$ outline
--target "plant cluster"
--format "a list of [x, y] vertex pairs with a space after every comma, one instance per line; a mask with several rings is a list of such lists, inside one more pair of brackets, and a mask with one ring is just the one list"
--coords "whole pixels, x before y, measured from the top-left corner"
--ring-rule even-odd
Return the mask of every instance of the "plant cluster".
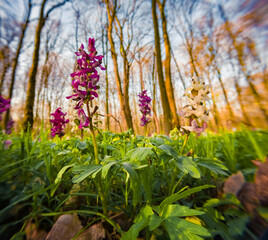
[[65, 126], [69, 121], [69, 119], [65, 119], [65, 117], [67, 113], [63, 113], [61, 110], [61, 108], [57, 108], [55, 112], [51, 114], [54, 118], [49, 121], [51, 122], [53, 127], [51, 129], [51, 133], [52, 137], [56, 137], [54, 136], [57, 135], [60, 137], [64, 136], [64, 131], [63, 131]]
[[186, 132], [195, 132], [199, 134], [205, 130], [206, 129], [208, 120], [209, 112], [206, 107], [206, 101], [210, 100], [211, 99], [207, 96], [210, 92], [209, 90], [210, 86], [206, 84], [205, 84], [204, 80], [198, 80], [197, 78], [193, 78], [192, 80], [192, 84], [187, 88], [186, 89], [184, 94], [187, 98], [188, 104], [185, 106], [179, 111], [179, 115], [185, 117], [189, 119], [189, 126], [183, 126], [182, 129]]
[[[107, 132], [101, 132], [96, 138], [99, 147], [98, 152], [100, 164], [96, 165], [94, 159], [94, 146], [92, 137], [82, 141], [76, 138], [50, 141], [47, 133], [43, 132], [33, 140], [30, 134], [24, 134], [11, 138], [12, 144], [7, 148], [1, 147], [1, 165], [0, 191], [6, 194], [1, 194], [0, 200], [2, 208], [0, 212], [1, 229], [0, 236], [7, 234], [8, 230], [15, 229], [23, 234], [28, 222], [35, 221], [40, 228], [49, 231], [56, 215], [76, 213], [85, 219], [85, 227], [100, 218], [104, 219], [113, 239], [132, 239], [149, 236], [159, 239], [212, 239], [217, 236], [223, 239], [236, 239], [244, 234], [248, 240], [252, 234], [247, 227], [250, 218], [236, 198], [227, 196], [219, 197], [213, 187], [216, 181], [222, 181], [230, 172], [226, 166], [231, 166], [233, 157], [237, 162], [233, 171], [241, 169], [252, 168], [251, 159], [262, 159], [268, 150], [265, 144], [267, 140], [267, 132], [250, 132], [246, 130], [235, 134], [227, 133], [196, 138], [193, 134], [189, 134], [187, 143], [183, 150], [183, 144], [187, 135], [181, 136], [173, 140], [165, 136], [151, 137], [134, 136], [131, 131], [118, 134]], [[102, 191], [106, 200], [108, 216], [102, 214], [102, 203], [99, 199]], [[247, 172], [247, 178], [252, 178], [253, 173]], [[99, 189], [99, 181], [103, 189]], [[19, 206], [23, 211], [16, 210]], [[118, 214], [123, 218], [117, 219]], [[229, 138], [233, 139], [231, 145]]]
[[138, 96], [139, 96], [139, 102], [140, 112], [142, 113], [141, 124], [139, 125], [143, 126], [147, 125], [150, 121], [148, 118], [148, 114], [150, 117], [151, 113], [151, 109], [149, 105], [151, 101], [151, 99], [147, 94], [147, 90], [143, 90]]

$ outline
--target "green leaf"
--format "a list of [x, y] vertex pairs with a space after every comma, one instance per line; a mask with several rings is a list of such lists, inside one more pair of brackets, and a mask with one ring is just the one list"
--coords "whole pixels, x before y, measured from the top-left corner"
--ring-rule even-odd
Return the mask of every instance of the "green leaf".
[[151, 147], [139, 147], [137, 148], [132, 150], [128, 152], [126, 156], [129, 156], [130, 157], [130, 161], [142, 161], [147, 159], [147, 157], [153, 153]]
[[70, 168], [74, 166], [74, 164], [72, 164], [70, 165], [64, 166], [58, 173], [56, 179], [55, 180], [55, 184], [59, 183], [61, 181], [62, 177], [63, 174]]
[[123, 169], [129, 174], [131, 182], [130, 186], [133, 192], [133, 202], [134, 208], [140, 199], [141, 197], [141, 184], [140, 179], [137, 173], [133, 168], [129, 162], [124, 162], [122, 165]]
[[152, 231], [156, 229], [161, 223], [163, 220], [164, 219], [160, 217], [154, 214], [154, 215], [151, 216], [149, 222], [149, 230]]
[[205, 213], [205, 212], [200, 211], [192, 209], [186, 206], [182, 206], [177, 204], [173, 204], [171, 205], [167, 205], [163, 208], [163, 212], [162, 216], [163, 218], [174, 217], [184, 217], [188, 216], [201, 215]]
[[199, 225], [192, 223], [180, 218], [174, 217], [168, 217], [164, 222], [165, 227], [168, 233], [171, 240], [203, 240], [202, 236], [207, 237], [211, 236], [211, 235], [207, 229]]
[[228, 174], [224, 171], [228, 171], [228, 168], [221, 163], [211, 160], [199, 160], [199, 158], [197, 162], [196, 162], [198, 166], [200, 166], [204, 167], [217, 174], [222, 174], [220, 175], [228, 176]]
[[246, 216], [240, 216], [239, 218], [230, 220], [227, 223], [228, 227], [229, 225], [228, 233], [232, 236], [242, 236], [242, 235], [245, 230], [247, 226], [245, 225], [247, 224], [249, 220], [249, 216], [245, 215]]
[[149, 138], [148, 138], [151, 144], [155, 145], [153, 146], [158, 146], [165, 143], [164, 139], [155, 137], [151, 137]]
[[80, 122], [80, 121], [77, 117], [74, 121], [74, 122], [79, 128]]
[[198, 192], [204, 189], [215, 187], [216, 186], [210, 185], [205, 185], [197, 187], [184, 191], [182, 194], [180, 190], [178, 193], [173, 194], [164, 200], [162, 201], [160, 205], [161, 209], [163, 209], [165, 205], [168, 205], [173, 203], [194, 193]]
[[[72, 170], [75, 172], [76, 171], [83, 171], [82, 173], [77, 176], [75, 176], [72, 180], [73, 183], [79, 183], [89, 176], [97, 171], [102, 167], [98, 165], [83, 165], [81, 166], [76, 167]], [[83, 170], [84, 168], [84, 172]]]
[[163, 150], [161, 151], [163, 151], [168, 155], [174, 157], [176, 159], [178, 159], [178, 154], [174, 148], [173, 148], [169, 145], [164, 144], [156, 148]]
[[257, 210], [261, 217], [263, 217], [268, 223], [268, 208], [266, 207], [259, 207]]
[[200, 178], [201, 176], [199, 169], [196, 163], [191, 160], [190, 158], [184, 157], [182, 159], [182, 164], [184, 169], [186, 169], [193, 178]]
[[122, 240], [136, 240], [140, 231], [146, 227], [148, 225], [150, 216], [154, 214], [151, 207], [147, 205], [143, 208], [142, 208], [140, 212], [136, 218], [135, 217], [134, 223], [129, 230], [125, 233], [121, 239]]
[[112, 161], [114, 162], [110, 162], [102, 167], [102, 178], [106, 178], [107, 175], [109, 170], [113, 165], [117, 163], [116, 161]]

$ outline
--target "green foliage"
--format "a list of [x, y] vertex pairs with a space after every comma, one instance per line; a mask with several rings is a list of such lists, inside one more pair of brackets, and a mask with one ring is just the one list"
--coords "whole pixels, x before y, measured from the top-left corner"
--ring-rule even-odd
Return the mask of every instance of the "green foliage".
[[[268, 152], [267, 144], [262, 143], [268, 140], [268, 133], [261, 131], [254, 132], [244, 129], [243, 131], [234, 133], [223, 132], [219, 135], [212, 135], [196, 137], [191, 135], [183, 148], [185, 137], [175, 134], [171, 139], [165, 136], [149, 137], [136, 136], [130, 131], [119, 134], [108, 132], [102, 132], [97, 136], [100, 164], [95, 166], [92, 138], [88, 138], [83, 141], [76, 138], [66, 139], [49, 139], [49, 133], [42, 131], [35, 139], [29, 132], [11, 136], [0, 135], [0, 236], [4, 235], [10, 238], [23, 237], [25, 228], [28, 221], [33, 221], [42, 229], [49, 230], [53, 224], [54, 220], [53, 216], [69, 211], [88, 218], [103, 218], [125, 239], [135, 239], [140, 236], [155, 239], [210, 239], [219, 235], [224, 239], [234, 239], [248, 231], [246, 225], [250, 218], [235, 198], [217, 198], [212, 194], [215, 183], [221, 182], [232, 172], [242, 170], [246, 175], [248, 179], [252, 179], [255, 169], [251, 160], [258, 158], [263, 161]], [[106, 202], [108, 211], [113, 215], [123, 213], [133, 225], [124, 233], [113, 220], [102, 215], [102, 206]], [[220, 206], [236, 205], [236, 209], [224, 208]], [[266, 210], [258, 209], [261, 215], [266, 216]], [[11, 140], [11, 145], [7, 147], [6, 140]]]

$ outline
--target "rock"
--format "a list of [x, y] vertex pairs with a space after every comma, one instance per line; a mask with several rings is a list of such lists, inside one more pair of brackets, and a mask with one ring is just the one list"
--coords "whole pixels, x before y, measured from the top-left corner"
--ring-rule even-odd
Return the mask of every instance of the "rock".
[[237, 197], [248, 213], [253, 216], [256, 216], [257, 212], [257, 208], [259, 205], [259, 200], [257, 196], [256, 187], [256, 186], [254, 183], [246, 182], [241, 189], [237, 194]]
[[256, 189], [257, 195], [262, 206], [268, 207], [268, 157], [267, 157], [265, 162], [264, 163], [260, 161], [256, 160], [252, 161], [258, 168], [255, 175], [255, 179]]
[[102, 222], [95, 224], [90, 227], [83, 232], [78, 236], [77, 240], [101, 240], [108, 239], [110, 238], [106, 238], [106, 232], [104, 228]]
[[240, 191], [243, 186], [245, 182], [245, 180], [243, 174], [240, 172], [236, 173], [238, 174], [234, 174], [229, 177], [228, 178], [225, 182], [224, 185], [223, 189], [223, 193], [228, 194], [226, 193], [231, 193], [235, 195]]
[[29, 240], [45, 240], [48, 233], [47, 232], [43, 230], [39, 230], [36, 225], [37, 224], [32, 223], [28, 223], [25, 229], [26, 235], [26, 239]]
[[60, 216], [48, 234], [46, 238], [46, 240], [71, 240], [78, 232], [78, 231], [82, 229], [82, 226], [79, 219], [77, 215], [64, 215]]

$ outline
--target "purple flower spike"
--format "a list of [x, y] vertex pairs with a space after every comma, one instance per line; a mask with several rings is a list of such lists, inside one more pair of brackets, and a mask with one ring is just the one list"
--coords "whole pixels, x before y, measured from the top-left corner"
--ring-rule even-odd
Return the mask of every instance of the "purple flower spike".
[[102, 65], [101, 67], [103, 57], [102, 55], [98, 55], [95, 46], [95, 42], [94, 38], [88, 38], [88, 44], [87, 48], [89, 53], [86, 52], [83, 43], [75, 54], [80, 58], [77, 61], [76, 68], [74, 72], [70, 74], [72, 81], [73, 95], [65, 97], [77, 102], [75, 109], [78, 109], [78, 117], [80, 121], [79, 129], [89, 126], [89, 117], [87, 117], [83, 109], [83, 105], [96, 98], [98, 98], [98, 94], [97, 91], [99, 88], [98, 84], [99, 80], [99, 75], [97, 69], [106, 70]]
[[14, 126], [14, 122], [12, 118], [10, 118], [10, 119], [7, 123], [6, 130], [6, 134], [11, 134], [13, 126]]
[[56, 134], [57, 135], [60, 137], [62, 137], [64, 134], [63, 130], [65, 126], [65, 124], [69, 122], [69, 119], [64, 120], [67, 113], [63, 113], [61, 110], [61, 108], [57, 108], [55, 112], [51, 114], [51, 115], [55, 118], [50, 120], [50, 121], [52, 124], [51, 134], [54, 138]]
[[141, 124], [139, 125], [144, 126], [148, 124], [150, 120], [148, 119], [147, 115], [151, 115], [151, 109], [149, 105], [151, 101], [151, 99], [147, 94], [147, 90], [144, 90], [138, 95], [140, 99], [139, 98], [140, 105], [139, 103], [140, 110], [142, 114], [141, 123]]
[[2, 118], [1, 114], [6, 111], [10, 108], [10, 99], [4, 99], [1, 95], [0, 97], [0, 120], [2, 120]]

